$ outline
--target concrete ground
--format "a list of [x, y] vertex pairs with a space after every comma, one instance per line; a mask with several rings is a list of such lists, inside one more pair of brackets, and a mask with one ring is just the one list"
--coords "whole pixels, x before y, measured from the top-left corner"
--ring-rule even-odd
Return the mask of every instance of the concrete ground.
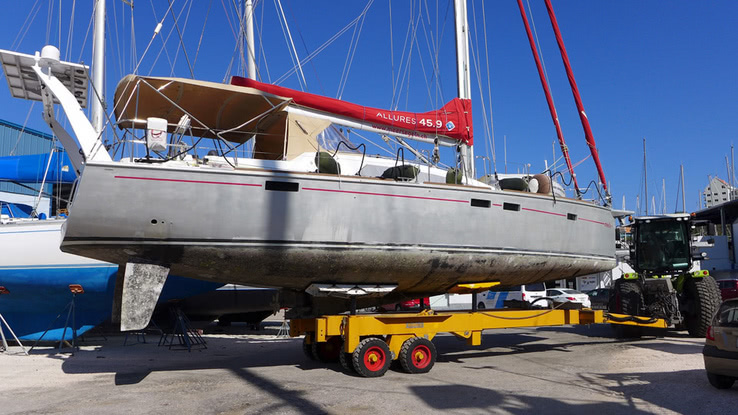
[[23, 356], [17, 346], [0, 355], [0, 411], [4, 414], [65, 413], [143, 414], [147, 413], [298, 414], [452, 413], [467, 414], [555, 414], [559, 413], [634, 414], [647, 413], [738, 414], [738, 384], [729, 390], [716, 390], [707, 382], [701, 355], [703, 340], [688, 338], [685, 333], [669, 332], [666, 337], [651, 336], [637, 341], [614, 340], [607, 325], [527, 329], [508, 329], [484, 332], [482, 347], [469, 347], [449, 334], [436, 337], [433, 341], [441, 354], [431, 373], [413, 376], [393, 368], [382, 378], [367, 379], [343, 372], [339, 364], [323, 364], [307, 360], [302, 351], [300, 338], [291, 339], [277, 336], [281, 321], [270, 320], [256, 333], [242, 325], [222, 329], [211, 325], [206, 331], [207, 349], [188, 351], [157, 347], [158, 336], [148, 336], [148, 342], [123, 346], [123, 336], [89, 337], [73, 356], [48, 347], [35, 349], [30, 356]]

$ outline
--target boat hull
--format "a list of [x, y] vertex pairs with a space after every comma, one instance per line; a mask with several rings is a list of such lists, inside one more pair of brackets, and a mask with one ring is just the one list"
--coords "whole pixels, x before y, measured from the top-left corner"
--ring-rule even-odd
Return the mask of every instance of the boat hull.
[[610, 269], [616, 264], [611, 210], [591, 203], [522, 192], [496, 191], [480, 187], [400, 182], [358, 177], [251, 170], [222, 170], [202, 168], [180, 168], [157, 165], [91, 162], [87, 164], [76, 194], [62, 244], [63, 251], [123, 265], [135, 257], [170, 265], [173, 274], [215, 281], [303, 290], [313, 283], [398, 284], [397, 291], [407, 294], [442, 292], [459, 283], [498, 280], [505, 285], [513, 285], [572, 277]]
[[[9, 293], [0, 297], [0, 312], [19, 339], [33, 341], [41, 339], [47, 341], [72, 340], [73, 336], [72, 327], [76, 328], [77, 336], [81, 335], [110, 318], [112, 309], [118, 265], [90, 259], [61, 252], [59, 246], [61, 239], [61, 230], [64, 220], [42, 220], [0, 225], [0, 286], [5, 286]], [[217, 289], [220, 284], [174, 276], [170, 276], [162, 291], [160, 301], [183, 298]], [[85, 293], [75, 295], [74, 319], [69, 312], [72, 296], [69, 284], [80, 284]]]

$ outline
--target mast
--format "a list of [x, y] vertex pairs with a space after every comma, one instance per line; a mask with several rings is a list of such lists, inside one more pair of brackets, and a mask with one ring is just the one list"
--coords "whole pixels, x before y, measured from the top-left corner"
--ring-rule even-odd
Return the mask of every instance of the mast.
[[643, 161], [644, 171], [644, 185], [645, 191], [646, 211], [646, 217], [648, 214], [648, 200], [647, 173], [646, 152], [646, 140], [647, 139], [643, 138], [643, 153], [644, 157]]
[[94, 30], [92, 64], [92, 81], [93, 89], [91, 103], [91, 115], [92, 125], [99, 136], [102, 133], [104, 121], [104, 102], [105, 98], [104, 89], [104, 62], [105, 46], [105, 24], [106, 4], [106, 0], [95, 0]]
[[684, 194], [685, 188], [684, 177], [683, 164], [681, 164], [680, 167], [680, 172], [682, 191], [682, 213], [686, 213], [685, 200], [685, 192]]
[[256, 64], [254, 44], [253, 10], [253, 4], [252, 0], [245, 0], [245, 10], [244, 10], [246, 21], [247, 66], [247, 77], [253, 80], [256, 80]]
[[585, 134], [586, 140], [597, 169], [601, 183], [606, 195], [606, 204], [610, 205], [611, 199], [604, 173], [600, 161], [596, 145], [587, 116], [584, 109], [581, 98], [573, 73], [554, 12], [550, 0], [545, 0], [545, 2], [564, 64], [567, 74], [572, 92], [575, 100], [579, 115]]
[[[462, 99], [471, 99], [471, 83], [469, 69], [469, 39], [466, 0], [454, 0], [456, 40], [457, 72], [457, 89], [458, 97]], [[473, 179], [475, 176], [473, 147], [466, 144], [460, 144], [461, 157], [464, 173], [468, 180]]]
[[565, 141], [557, 113], [549, 87], [544, 74], [542, 66], [523, 4], [522, 0], [518, 0], [518, 4], [530, 45], [538, 71], [539, 77], [545, 94], [549, 109], [556, 131], [558, 139], [567, 167], [572, 178], [577, 197], [581, 199], [581, 194], [569, 155], [568, 148]]

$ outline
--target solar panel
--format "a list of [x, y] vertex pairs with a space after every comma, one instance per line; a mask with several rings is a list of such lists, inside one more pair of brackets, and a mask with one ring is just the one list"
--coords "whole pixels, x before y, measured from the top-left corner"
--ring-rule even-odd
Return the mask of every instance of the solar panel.
[[[32, 68], [36, 62], [34, 56], [0, 49], [0, 59], [10, 91], [13, 97], [38, 101], [42, 101], [41, 89], [42, 85]], [[89, 67], [85, 65], [66, 62], [52, 62], [51, 67], [51, 73], [73, 93], [81, 107], [85, 108], [87, 104], [88, 92]], [[58, 100], [54, 97], [54, 102], [58, 104]]]

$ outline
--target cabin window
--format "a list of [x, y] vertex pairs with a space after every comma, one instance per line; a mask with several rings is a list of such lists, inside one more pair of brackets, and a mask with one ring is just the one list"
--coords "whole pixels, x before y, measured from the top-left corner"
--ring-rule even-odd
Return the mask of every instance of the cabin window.
[[282, 191], [295, 192], [299, 191], [299, 183], [286, 182], [278, 181], [266, 181], [265, 188], [266, 190], [275, 191]]
[[519, 204], [509, 203], [505, 202], [504, 204], [503, 202], [503, 208], [504, 210], [515, 211], [520, 211], [520, 206]]
[[476, 207], [488, 208], [491, 207], [491, 203], [489, 200], [479, 199], [471, 199], [471, 206]]

